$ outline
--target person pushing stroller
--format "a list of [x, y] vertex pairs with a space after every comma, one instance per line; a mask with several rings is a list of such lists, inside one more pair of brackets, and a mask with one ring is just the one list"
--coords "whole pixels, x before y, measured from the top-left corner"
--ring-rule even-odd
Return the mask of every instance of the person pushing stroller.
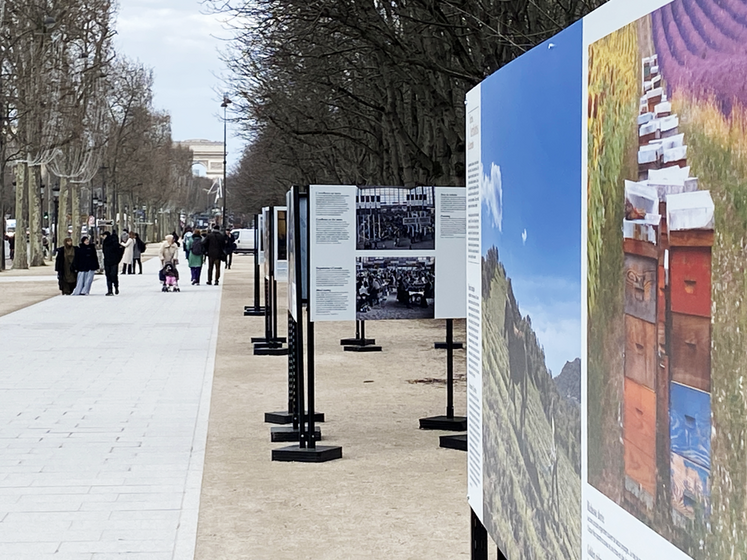
[[164, 240], [159, 249], [159, 257], [161, 262], [162, 268], [159, 275], [163, 283], [162, 287], [162, 291], [180, 291], [178, 285], [179, 274], [177, 268], [179, 247], [174, 241], [174, 235], [167, 235]]

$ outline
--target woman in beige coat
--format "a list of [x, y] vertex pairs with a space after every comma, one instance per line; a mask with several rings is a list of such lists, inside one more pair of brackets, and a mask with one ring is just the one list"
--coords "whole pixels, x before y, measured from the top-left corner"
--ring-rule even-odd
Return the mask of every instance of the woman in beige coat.
[[178, 264], [178, 255], [179, 247], [174, 241], [173, 235], [166, 235], [164, 240], [159, 249], [159, 256], [160, 257], [162, 269], [166, 262], [171, 261], [174, 265]]
[[124, 253], [120, 262], [122, 265], [122, 269], [121, 274], [133, 274], [134, 272], [133, 268], [134, 246], [135, 243], [134, 232], [129, 232], [126, 242], [120, 242], [120, 244], [124, 249]]

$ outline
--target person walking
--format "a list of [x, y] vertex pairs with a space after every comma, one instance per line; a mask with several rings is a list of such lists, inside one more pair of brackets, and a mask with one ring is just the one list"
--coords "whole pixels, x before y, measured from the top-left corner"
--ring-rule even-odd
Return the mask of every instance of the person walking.
[[137, 263], [139, 270], [138, 274], [142, 274], [142, 253], [144, 253], [146, 249], [146, 245], [142, 240], [136, 232], [134, 235], [133, 256], [133, 260], [132, 271], [134, 275], [136, 266]]
[[80, 245], [76, 248], [73, 264], [73, 268], [77, 273], [77, 280], [75, 288], [72, 295], [89, 295], [94, 276], [99, 267], [98, 259], [95, 247], [91, 244], [89, 236], [82, 236]]
[[188, 264], [191, 270], [191, 277], [192, 285], [199, 285], [200, 281], [201, 271], [205, 259], [203, 241], [200, 229], [196, 229], [189, 238], [185, 241], [185, 245], [188, 255]]
[[165, 266], [166, 262], [171, 262], [175, 267], [178, 263], [178, 253], [179, 247], [174, 241], [173, 235], [166, 235], [159, 249], [159, 256], [161, 263], [161, 269]]
[[225, 240], [225, 235], [219, 231], [219, 226], [216, 224], [213, 229], [205, 238], [203, 242], [204, 253], [208, 259], [208, 263], [207, 284], [211, 286], [212, 282], [213, 270], [215, 270], [215, 285], [218, 286], [220, 277], [220, 264], [224, 254]]
[[122, 268], [121, 274], [133, 274], [133, 265], [134, 251], [133, 247], [135, 243], [135, 236], [134, 232], [128, 232], [126, 241], [119, 243], [124, 249], [124, 253], [121, 260]]
[[185, 258], [188, 262], [189, 258], [190, 248], [191, 245], [190, 240], [193, 235], [193, 231], [191, 226], [187, 226], [183, 234], [183, 238]]
[[59, 287], [63, 295], [71, 295], [75, 288], [77, 281], [77, 276], [73, 269], [76, 249], [71, 238], [65, 238], [62, 246], [56, 249], [55, 271], [57, 272]]
[[226, 269], [230, 269], [232, 262], [232, 256], [237, 247], [235, 240], [230, 229], [227, 229], [225, 235], [225, 247], [224, 251], [225, 255]]
[[107, 231], [103, 231], [101, 234], [104, 263], [104, 267], [107, 284], [107, 296], [112, 296], [119, 293], [118, 268], [120, 261], [123, 257], [124, 250], [116, 236]]

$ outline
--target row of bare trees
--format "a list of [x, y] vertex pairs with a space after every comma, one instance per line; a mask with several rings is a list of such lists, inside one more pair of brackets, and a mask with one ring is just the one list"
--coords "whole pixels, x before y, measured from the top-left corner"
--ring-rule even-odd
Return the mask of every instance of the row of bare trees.
[[276, 201], [291, 183], [330, 183], [411, 185], [464, 185], [464, 94], [491, 73], [583, 16], [607, 0], [204, 0], [214, 10], [232, 16], [235, 34], [225, 58], [231, 72], [229, 79], [244, 136], [249, 142], [231, 192], [241, 189], [246, 211], [257, 211], [258, 205]]
[[[164, 232], [146, 226], [163, 221], [164, 212], [170, 212], [172, 224], [158, 224], [169, 231], [178, 224], [179, 211], [198, 200], [199, 185], [192, 175], [191, 152], [172, 144], [169, 115], [152, 108], [153, 72], [117, 54], [113, 47], [115, 4], [113, 0], [0, 0], [0, 218], [5, 232], [5, 216], [16, 218], [15, 269], [43, 264], [42, 234], [45, 215], [58, 243], [71, 232], [76, 239], [92, 216], [116, 221], [115, 228], [135, 228], [152, 238]], [[52, 211], [54, 195], [58, 196], [57, 212]], [[28, 245], [22, 241], [29, 230]]]

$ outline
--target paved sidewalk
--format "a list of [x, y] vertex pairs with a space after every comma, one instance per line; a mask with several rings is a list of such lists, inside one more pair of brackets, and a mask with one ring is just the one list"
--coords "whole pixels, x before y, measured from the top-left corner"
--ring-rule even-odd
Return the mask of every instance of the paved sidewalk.
[[105, 280], [97, 276], [90, 296], [57, 296], [0, 318], [0, 558], [13, 560], [55, 558], [98, 560], [107, 558], [182, 559], [193, 558], [222, 288], [211, 286], [190, 287], [188, 267], [181, 265], [182, 293], [162, 293], [157, 279], [158, 259], [145, 262], [143, 274], [120, 277], [120, 296], [104, 298]]

